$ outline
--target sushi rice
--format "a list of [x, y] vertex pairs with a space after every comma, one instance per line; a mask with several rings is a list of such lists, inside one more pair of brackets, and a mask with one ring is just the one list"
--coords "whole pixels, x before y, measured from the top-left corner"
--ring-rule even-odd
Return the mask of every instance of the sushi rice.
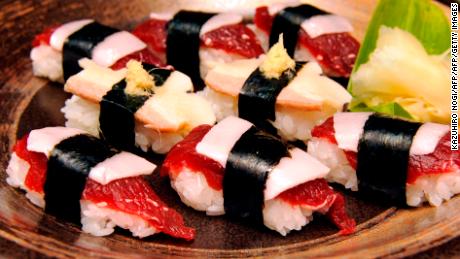
[[63, 75], [62, 60], [62, 53], [58, 51], [47, 45], [39, 45], [41, 46], [34, 47], [30, 53], [30, 57], [32, 61], [33, 73], [36, 76], [47, 78], [52, 81], [64, 83]]

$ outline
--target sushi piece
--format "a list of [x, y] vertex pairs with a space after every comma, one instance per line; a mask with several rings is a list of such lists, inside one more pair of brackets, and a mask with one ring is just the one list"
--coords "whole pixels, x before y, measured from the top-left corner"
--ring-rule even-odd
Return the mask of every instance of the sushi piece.
[[347, 215], [343, 197], [332, 189], [323, 178], [327, 175], [329, 169], [311, 156], [298, 148], [290, 148], [277, 138], [262, 131], [246, 120], [230, 116], [214, 126], [202, 125], [194, 129], [185, 139], [174, 146], [167, 156], [161, 168], [161, 174], [169, 176], [172, 188], [176, 190], [183, 202], [193, 208], [212, 216], [226, 214], [232, 217], [244, 219], [257, 224], [262, 224], [284, 236], [292, 230], [299, 230], [311, 220], [315, 211], [327, 215], [343, 234], [353, 233], [356, 222]]
[[324, 71], [328, 76], [345, 79], [349, 78], [360, 46], [359, 42], [350, 34], [353, 30], [352, 25], [343, 17], [329, 13], [313, 6], [304, 4], [304, 5], [282, 7], [278, 5], [268, 6], [262, 6], [256, 9], [254, 20], [255, 30], [264, 45], [271, 47], [277, 42], [280, 34], [284, 34], [284, 39], [288, 53], [296, 60], [303, 61], [315, 61], [319, 63]]
[[113, 233], [115, 227], [127, 229], [135, 236], [141, 238], [161, 232], [177, 238], [192, 240], [195, 233], [194, 229], [185, 226], [181, 215], [174, 210], [166, 206], [155, 193], [149, 183], [142, 177], [153, 172], [156, 166], [146, 160], [131, 153], [116, 150], [107, 145], [102, 141], [78, 129], [59, 127], [49, 127], [32, 131], [17, 142], [14, 147], [8, 167], [6, 171], [8, 175], [7, 183], [26, 191], [26, 196], [34, 205], [44, 208], [45, 212], [77, 224], [81, 223], [84, 232], [97, 236], [105, 236]]
[[450, 137], [448, 125], [432, 123], [417, 123], [388, 117], [378, 114], [363, 112], [361, 113], [337, 113], [312, 131], [313, 138], [308, 142], [308, 153], [318, 159], [331, 169], [326, 178], [330, 181], [339, 183], [350, 189], [364, 193], [369, 197], [375, 197], [387, 202], [399, 205], [419, 206], [428, 201], [433, 206], [439, 206], [444, 200], [448, 200], [454, 195], [460, 192], [460, 152], [450, 150]]
[[66, 105], [61, 109], [66, 119], [66, 126], [80, 128], [96, 136], [100, 136], [116, 147], [126, 150], [130, 150], [137, 146], [146, 152], [150, 149], [158, 153], [166, 153], [175, 144], [181, 140], [193, 128], [200, 124], [215, 124], [215, 118], [210, 104], [203, 98], [191, 92], [193, 88], [190, 78], [181, 72], [158, 68], [147, 64], [142, 64], [136, 61], [128, 61], [127, 68], [116, 71], [97, 65], [88, 59], [84, 59], [79, 62], [83, 70], [69, 79], [64, 86], [64, 90], [74, 95], [66, 101]]
[[217, 63], [232, 61], [238, 59], [251, 58], [255, 58], [264, 53], [260, 44], [253, 31], [243, 24], [243, 16], [235, 13], [208, 13], [188, 11], [180, 11], [175, 14], [162, 14], [152, 13], [150, 19], [139, 25], [133, 30], [133, 34], [145, 42], [153, 52], [165, 62], [191, 77], [197, 91], [203, 88], [203, 83], [202, 79], [213, 66]]
[[280, 42], [273, 46], [266, 56], [256, 59], [241, 60], [219, 65], [212, 69], [205, 78], [206, 88], [200, 93], [211, 103], [218, 121], [230, 115], [238, 116], [250, 121], [259, 127], [269, 131], [273, 134], [278, 134], [283, 138], [290, 141], [301, 140], [307, 140], [310, 136], [310, 129], [338, 111], [342, 111], [343, 107], [351, 100], [351, 95], [339, 84], [333, 80], [323, 75], [321, 68], [316, 62], [295, 62], [287, 53], [283, 45], [283, 40], [280, 36]]
[[67, 23], [47, 29], [42, 33], [36, 36], [33, 42], [33, 48], [30, 54], [32, 61], [34, 75], [47, 78], [51, 80], [64, 83], [70, 76], [78, 73], [81, 69], [78, 62], [81, 58], [91, 58], [99, 65], [116, 69], [123, 68], [128, 60], [134, 59], [146, 63], [158, 66], [164, 65], [147, 47], [145, 43], [131, 33], [103, 25], [91, 19], [84, 19]]

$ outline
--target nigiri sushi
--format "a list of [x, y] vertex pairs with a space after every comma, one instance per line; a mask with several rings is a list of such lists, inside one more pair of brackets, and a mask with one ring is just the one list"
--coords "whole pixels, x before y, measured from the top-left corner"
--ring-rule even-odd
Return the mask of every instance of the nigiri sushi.
[[123, 68], [128, 60], [134, 59], [146, 63], [158, 66], [164, 66], [160, 59], [155, 56], [147, 47], [146, 43], [127, 31], [121, 31], [108, 26], [103, 25], [91, 19], [84, 19], [67, 23], [47, 29], [42, 33], [36, 36], [33, 42], [33, 48], [30, 54], [32, 61], [34, 75], [47, 78], [53, 81], [57, 81], [63, 83], [72, 75], [78, 73], [81, 69], [78, 62], [81, 58], [91, 58], [99, 65], [116, 69]]
[[215, 63], [228, 62], [238, 59], [251, 58], [255, 58], [264, 53], [264, 52], [258, 40], [252, 30], [247, 27], [243, 22], [243, 16], [235, 13], [210, 13], [187, 11], [182, 10], [174, 14], [164, 14], [152, 13], [147, 21], [139, 25], [133, 30], [133, 34], [142, 39], [157, 56], [161, 58], [163, 62], [167, 63], [173, 66], [178, 70], [190, 76], [195, 85], [195, 90], [200, 90], [203, 86], [202, 78], [206, 75], [208, 70], [213, 67]]
[[299, 230], [311, 220], [314, 212], [325, 214], [340, 228], [344, 235], [354, 231], [355, 221], [347, 215], [343, 196], [333, 190], [323, 178], [327, 175], [329, 169], [311, 156], [298, 148], [290, 148], [278, 139], [258, 129], [248, 121], [232, 116], [223, 120], [214, 126], [208, 125], [198, 126], [182, 141], [173, 147], [166, 157], [161, 169], [161, 174], [169, 176], [172, 188], [176, 190], [183, 202], [196, 210], [205, 211], [207, 215], [219, 215], [226, 214], [232, 217], [241, 218], [257, 223], [261, 223], [284, 236], [292, 230]]
[[264, 45], [273, 46], [278, 40], [279, 34], [283, 34], [288, 53], [296, 60], [303, 61], [310, 61], [314, 60], [319, 63], [326, 74], [331, 77], [346, 78], [350, 76], [360, 45], [358, 41], [350, 34], [354, 30], [349, 21], [343, 17], [326, 12], [311, 5], [303, 4], [305, 5], [290, 6], [284, 7], [279, 5], [267, 6], [262, 6], [256, 9], [254, 20], [255, 30], [256, 34]]
[[200, 93], [211, 103], [218, 121], [230, 115], [235, 115], [250, 121], [257, 126], [278, 134], [285, 139], [291, 141], [308, 139], [312, 128], [336, 112], [341, 111], [351, 99], [351, 95], [339, 84], [333, 80], [323, 75], [321, 68], [316, 62], [297, 62], [290, 58], [283, 46], [283, 38], [280, 36], [280, 42], [273, 46], [266, 56], [256, 59], [239, 60], [229, 63], [218, 65], [208, 73], [205, 79], [206, 88]]
[[66, 126], [80, 128], [94, 135], [99, 136], [118, 148], [130, 150], [136, 145], [146, 152], [150, 149], [158, 153], [165, 153], [197, 125], [215, 123], [215, 118], [210, 104], [203, 98], [191, 92], [193, 88], [190, 78], [181, 72], [167, 69], [162, 69], [135, 61], [129, 61], [126, 68], [116, 71], [97, 65], [88, 59], [84, 59], [79, 62], [83, 70], [70, 78], [64, 86], [64, 90], [73, 94], [62, 109], [66, 120]]
[[84, 232], [97, 236], [105, 236], [113, 233], [115, 227], [127, 229], [135, 236], [141, 238], [161, 232], [177, 238], [189, 240], [194, 239], [195, 230], [185, 226], [182, 216], [162, 202], [148, 183], [142, 176], [153, 173], [156, 166], [148, 161], [131, 153], [116, 150], [108, 146], [104, 142], [77, 129], [60, 127], [49, 127], [32, 131], [17, 142], [13, 149], [10, 161], [6, 171], [8, 176], [7, 183], [14, 187], [18, 187], [26, 191], [26, 197], [35, 205], [44, 208], [45, 212], [66, 220], [76, 223], [81, 223]]
[[385, 201], [399, 205], [419, 206], [426, 202], [438, 207], [443, 201], [448, 200], [454, 195], [460, 192], [460, 153], [450, 149], [450, 141], [449, 126], [435, 123], [416, 123], [365, 112], [337, 113], [322, 124], [314, 128], [312, 132], [313, 139], [308, 142], [308, 153], [317, 158], [332, 170], [326, 177], [329, 181], [339, 183], [350, 189], [364, 193], [371, 197], [378, 197]]

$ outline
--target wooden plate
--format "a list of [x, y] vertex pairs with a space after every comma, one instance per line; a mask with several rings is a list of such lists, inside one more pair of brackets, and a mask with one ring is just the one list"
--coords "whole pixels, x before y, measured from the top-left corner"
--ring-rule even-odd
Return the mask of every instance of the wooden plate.
[[[128, 256], [171, 257], [242, 257], [265, 256], [351, 256], [355, 257], [402, 256], [418, 252], [447, 241], [460, 233], [460, 196], [437, 208], [399, 209], [379, 205], [345, 191], [350, 213], [355, 217], [359, 225], [355, 234], [348, 236], [340, 236], [332, 225], [320, 216], [302, 230], [283, 237], [271, 231], [228, 220], [224, 217], [208, 217], [181, 204], [166, 180], [153, 176], [152, 183], [163, 200], [184, 215], [187, 223], [198, 230], [195, 242], [179, 241], [161, 234], [142, 240], [130, 237], [128, 233], [119, 231], [108, 237], [100, 238], [81, 233], [78, 226], [72, 225], [43, 214], [42, 210], [29, 203], [22, 192], [7, 185], [4, 179], [10, 151], [16, 138], [35, 128], [54, 125], [63, 125], [63, 117], [59, 111], [68, 95], [63, 92], [60, 86], [32, 76], [29, 55], [31, 39], [45, 27], [83, 17], [94, 17], [104, 23], [122, 28], [128, 28], [146, 17], [150, 10], [166, 11], [182, 6], [219, 10], [232, 7], [240, 9], [242, 1], [146, 1], [135, 0], [127, 1], [50, 1], [1, 1], [0, 6], [2, 44], [0, 49], [2, 78], [0, 76], [0, 160], [1, 164], [0, 197], [0, 236], [13, 241], [20, 245], [47, 255], [64, 257], [87, 256], [115, 257], [124, 258]], [[355, 35], [360, 39], [364, 34], [366, 25], [376, 3], [372, 0], [346, 0], [324, 1], [310, 1], [324, 8], [349, 17], [355, 26]]]

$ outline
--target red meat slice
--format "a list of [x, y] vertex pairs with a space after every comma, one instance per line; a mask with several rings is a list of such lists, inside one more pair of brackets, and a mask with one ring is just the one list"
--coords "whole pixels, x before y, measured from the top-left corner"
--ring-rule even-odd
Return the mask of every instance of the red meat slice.
[[84, 191], [81, 198], [95, 203], [106, 202], [108, 207], [114, 210], [138, 216], [149, 222], [150, 225], [162, 232], [177, 238], [182, 238], [188, 240], [194, 240], [195, 230], [185, 226], [182, 216], [174, 210], [166, 206], [155, 193], [148, 182], [140, 176], [116, 180], [104, 185], [100, 184], [88, 178]]
[[222, 50], [228, 53], [235, 54], [239, 55], [246, 58], [256, 58], [265, 52], [264, 51], [259, 42], [256, 36], [253, 31], [243, 24], [235, 24], [231, 25], [227, 25], [206, 33], [202, 36], [201, 45], [210, 48]]
[[35, 36], [33, 41], [32, 44], [33, 47], [37, 47], [40, 45], [50, 45], [50, 40], [51, 36], [54, 32], [59, 26], [55, 26], [46, 29], [41, 33]]
[[309, 52], [321, 66], [327, 75], [337, 77], [349, 77], [352, 71], [358, 51], [360, 46], [359, 42], [348, 33], [334, 33], [321, 35], [312, 39], [305, 31], [300, 30], [299, 35], [299, 43], [309, 51]]
[[21, 139], [17, 142], [13, 149], [17, 156], [22, 159], [26, 161], [30, 166], [25, 179], [25, 186], [34, 192], [43, 193], [43, 188], [45, 181], [46, 177], [47, 163], [47, 158], [45, 154], [36, 152], [28, 151], [27, 148], [27, 144], [28, 134]]
[[317, 179], [302, 184], [281, 193], [277, 197], [290, 204], [293, 206], [299, 205], [300, 206], [305, 205], [315, 207], [323, 205], [324, 206], [318, 210], [326, 212], [328, 217], [341, 231], [340, 233], [345, 235], [353, 233], [355, 230], [356, 222], [347, 214], [345, 206], [345, 201], [342, 195], [334, 191], [328, 184], [326, 180], [322, 179]]
[[283, 192], [276, 197], [294, 206], [299, 204], [299, 206], [304, 205], [314, 207], [318, 207], [325, 204], [330, 206], [336, 198], [334, 190], [329, 186], [326, 180], [322, 179], [317, 179], [299, 185]]
[[154, 19], [150, 19], [135, 27], [132, 33], [147, 44], [149, 48], [150, 48], [154, 51], [162, 53], [166, 51], [166, 39], [167, 35], [166, 28], [167, 21]]
[[144, 63], [150, 64], [159, 67], [165, 67], [165, 64], [157, 57], [147, 48], [145, 48], [141, 50], [128, 55], [120, 59], [114, 64], [111, 67], [111, 69], [116, 70], [118, 70], [126, 67], [126, 64], [131, 60], [135, 60]]
[[197, 144], [201, 141], [206, 134], [213, 126], [207, 125], [202, 125], [195, 128], [180, 142], [175, 145], [170, 151], [164, 161], [161, 170], [161, 174], [164, 176], [169, 175], [170, 178], [174, 179], [183, 171], [187, 170], [193, 172], [199, 172], [203, 174], [209, 186], [217, 191], [222, 190], [222, 184], [224, 169], [219, 163], [197, 152], [196, 149]]
[[265, 33], [270, 34], [273, 21], [274, 17], [270, 16], [269, 10], [267, 6], [263, 6], [256, 8], [254, 19], [254, 23], [256, 26], [258, 28], [265, 32]]
[[334, 124], [333, 117], [330, 117], [325, 121], [321, 124], [313, 128], [311, 132], [312, 137], [314, 137], [324, 139], [328, 141], [332, 144], [338, 145], [337, 144], [337, 142], [335, 138]]
[[340, 234], [345, 235], [347, 235], [355, 232], [356, 223], [354, 219], [353, 219], [347, 214], [345, 205], [345, 201], [344, 197], [340, 194], [336, 192], [336, 198], [334, 202], [330, 208], [327, 214], [328, 218], [340, 229], [341, 229]]

